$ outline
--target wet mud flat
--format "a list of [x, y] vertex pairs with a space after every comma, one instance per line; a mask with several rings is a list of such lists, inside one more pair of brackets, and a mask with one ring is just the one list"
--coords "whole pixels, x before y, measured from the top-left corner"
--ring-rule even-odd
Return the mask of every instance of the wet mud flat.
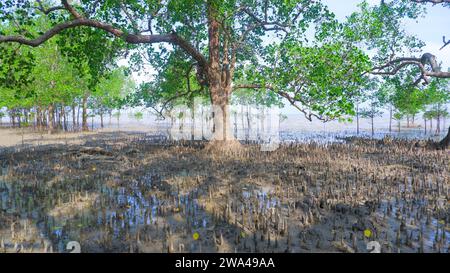
[[113, 140], [81, 145], [47, 145], [0, 153], [0, 252], [69, 252], [66, 248], [69, 241], [79, 241], [82, 252], [369, 252], [366, 245], [372, 241], [378, 242], [382, 252], [450, 252], [450, 209], [449, 196], [450, 174], [450, 151], [421, 148], [406, 140], [370, 140], [352, 139], [344, 143], [326, 144], [287, 144], [272, 152], [262, 152], [259, 145], [246, 145], [229, 152], [205, 150], [203, 142], [160, 143], [144, 138]]

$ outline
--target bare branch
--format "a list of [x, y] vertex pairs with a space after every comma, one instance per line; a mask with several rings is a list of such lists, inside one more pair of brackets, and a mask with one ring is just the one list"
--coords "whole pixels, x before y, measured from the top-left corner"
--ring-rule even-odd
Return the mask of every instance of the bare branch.
[[78, 19], [82, 17], [76, 10], [73, 6], [69, 4], [67, 0], [61, 0], [62, 3], [66, 10], [67, 10], [77, 19]]
[[46, 15], [57, 10], [65, 10], [65, 7], [61, 5], [62, 6], [57, 6], [51, 7], [47, 9], [45, 9], [42, 3], [42, 1], [38, 0], [37, 1], [39, 7], [37, 7], [37, 9]]
[[450, 0], [411, 0], [412, 2], [421, 3], [428, 3], [437, 4], [446, 3], [450, 3]]
[[443, 37], [443, 41], [444, 45], [439, 49], [441, 50], [446, 47], [446, 46], [450, 44], [450, 40], [446, 41], [446, 37], [444, 35]]
[[[389, 62], [384, 65], [377, 67], [373, 68], [370, 73], [374, 75], [395, 75], [403, 68], [410, 65], [415, 65], [420, 69], [421, 73], [420, 77], [415, 84], [417, 84], [423, 79], [425, 83], [429, 83], [428, 77], [443, 78], [450, 78], [450, 72], [446, 72], [440, 71], [440, 68], [437, 64], [436, 57], [429, 53], [424, 53], [421, 58], [407, 57], [402, 58], [398, 58]], [[427, 70], [424, 65], [429, 65], [431, 68], [431, 70]]]

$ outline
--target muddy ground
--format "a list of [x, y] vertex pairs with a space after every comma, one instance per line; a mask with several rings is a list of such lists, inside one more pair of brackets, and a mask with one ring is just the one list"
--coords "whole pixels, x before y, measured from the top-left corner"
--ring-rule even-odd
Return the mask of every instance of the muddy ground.
[[245, 145], [229, 153], [204, 150], [204, 142], [170, 143], [142, 135], [87, 138], [85, 142], [11, 147], [0, 152], [0, 252], [67, 252], [67, 242], [79, 241], [82, 252], [369, 252], [366, 245], [372, 241], [378, 242], [382, 252], [450, 252], [450, 205], [449, 201], [450, 165], [450, 151], [417, 147], [414, 142], [387, 139], [379, 140], [348, 139], [346, 143], [321, 145], [312, 143], [283, 145], [274, 152], [262, 152], [259, 145]]

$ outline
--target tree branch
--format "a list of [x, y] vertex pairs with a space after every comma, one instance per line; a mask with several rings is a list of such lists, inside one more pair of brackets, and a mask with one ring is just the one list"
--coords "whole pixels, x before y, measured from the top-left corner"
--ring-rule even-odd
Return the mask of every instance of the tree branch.
[[446, 47], [446, 46], [450, 44], [450, 40], [446, 41], [446, 37], [444, 35], [443, 37], [443, 41], [444, 45], [439, 49], [441, 50]]
[[59, 10], [65, 10], [65, 7], [61, 5], [60, 6], [56, 6], [45, 9], [42, 3], [42, 1], [38, 0], [37, 1], [37, 2], [39, 6], [37, 9], [46, 15], [47, 15], [54, 11]]
[[421, 3], [430, 3], [437, 4], [446, 3], [450, 3], [450, 0], [411, 0], [412, 2]]
[[202, 66], [207, 67], [207, 62], [204, 56], [200, 53], [188, 42], [175, 33], [167, 34], [151, 35], [129, 34], [108, 24], [93, 20], [84, 18], [78, 18], [71, 21], [61, 23], [55, 26], [40, 36], [34, 39], [28, 39], [22, 36], [0, 36], [0, 43], [9, 42], [14, 42], [30, 46], [37, 47], [59, 33], [66, 29], [82, 26], [86, 26], [101, 29], [118, 37], [123, 38], [127, 43], [136, 44], [144, 43], [148, 44], [164, 42], [174, 44], [179, 46], [198, 62]]
[[[418, 67], [421, 72], [421, 76], [415, 84], [418, 84], [422, 78], [426, 83], [430, 83], [428, 77], [443, 78], [450, 78], [450, 72], [446, 72], [440, 71], [440, 68], [437, 64], [436, 57], [429, 53], [424, 53], [421, 58], [407, 57], [402, 58], [398, 58], [389, 62], [384, 65], [377, 67], [373, 68], [370, 73], [374, 75], [395, 75], [403, 68], [410, 65], [414, 65]], [[426, 69], [424, 66], [428, 64], [431, 68], [431, 71]]]
[[62, 3], [66, 10], [68, 10], [76, 19], [80, 19], [82, 17], [76, 10], [73, 6], [69, 4], [67, 0], [61, 0]]

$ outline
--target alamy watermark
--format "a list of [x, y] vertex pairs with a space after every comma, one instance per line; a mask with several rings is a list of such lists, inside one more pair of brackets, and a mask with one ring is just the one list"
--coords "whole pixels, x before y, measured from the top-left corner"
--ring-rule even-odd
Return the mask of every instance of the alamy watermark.
[[[281, 111], [276, 107], [267, 107], [255, 104], [251, 105], [230, 105], [229, 108], [227, 122], [223, 123], [223, 127], [226, 132], [235, 139], [258, 143], [262, 151], [273, 151], [279, 148], [280, 140], [280, 126], [282, 119]], [[169, 136], [171, 140], [214, 140], [217, 134], [214, 134], [214, 115], [221, 117], [223, 114], [221, 108], [210, 105], [206, 105], [196, 98], [192, 107], [183, 105], [177, 106], [170, 111], [171, 126], [169, 130]]]

